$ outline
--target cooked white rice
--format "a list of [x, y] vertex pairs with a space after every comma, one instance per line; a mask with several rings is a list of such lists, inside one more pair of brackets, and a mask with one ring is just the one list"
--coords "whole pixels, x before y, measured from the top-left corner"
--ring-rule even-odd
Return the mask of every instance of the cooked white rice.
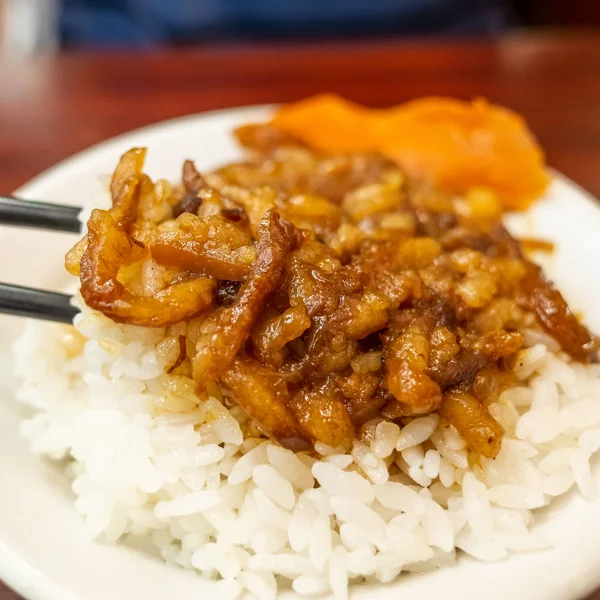
[[[454, 428], [440, 425], [436, 414], [417, 418], [404, 427], [377, 419], [366, 426], [363, 440], [355, 440], [351, 454], [316, 443], [317, 459], [305, 453], [296, 454], [262, 438], [248, 437], [255, 429], [236, 405], [227, 408], [215, 397], [199, 405], [190, 380], [164, 374], [178, 354], [178, 335], [186, 334], [186, 326], [168, 330], [119, 325], [86, 307], [79, 298], [75, 326], [87, 340], [82, 347], [59, 326], [30, 321], [15, 347], [16, 374], [23, 380], [17, 397], [38, 412], [21, 426], [34, 451], [55, 460], [67, 459], [76, 507], [90, 536], [106, 542], [124, 542], [142, 536], [168, 562], [216, 580], [214, 598], [233, 600], [245, 590], [260, 600], [275, 599], [278, 590], [290, 587], [301, 596], [331, 595], [340, 600], [348, 597], [348, 583], [371, 581], [389, 582], [402, 572], [425, 571], [455, 563], [458, 549], [482, 561], [502, 560], [510, 553], [548, 548], [552, 542], [532, 532], [536, 510], [576, 486], [586, 498], [595, 499], [599, 490], [590, 468], [590, 457], [600, 449], [600, 365], [582, 365], [559, 353], [555, 340], [535, 330], [524, 335], [529, 348], [521, 354], [516, 369], [521, 385], [506, 391], [489, 410], [507, 432], [496, 460], [469, 457], [465, 442]], [[81, 218], [85, 222], [93, 205], [107, 205], [108, 195], [98, 192]]]
[[23, 381], [18, 397], [39, 412], [21, 426], [35, 452], [57, 460], [68, 456], [76, 509], [82, 516], [89, 534], [109, 542], [126, 541], [129, 536], [147, 536], [166, 561], [220, 581], [218, 598], [234, 598], [245, 589], [261, 600], [274, 599], [279, 588], [291, 586], [299, 594], [308, 596], [331, 592], [339, 599], [347, 598], [349, 582], [390, 581], [404, 571], [421, 571], [454, 563], [458, 549], [484, 561], [499, 560], [511, 553], [545, 548], [551, 542], [531, 532], [536, 510], [575, 486], [588, 498], [595, 498], [598, 489], [590, 471], [589, 457], [600, 448], [600, 366], [578, 364], [538, 343], [523, 352], [516, 371], [522, 384], [503, 393], [490, 410], [507, 432], [497, 459], [470, 462], [464, 441], [454, 429], [440, 426], [436, 415], [417, 418], [403, 428], [387, 422], [370, 422], [364, 441], [355, 441], [351, 455], [317, 443], [320, 459], [286, 450], [267, 440], [247, 437], [246, 416], [235, 406], [228, 409], [215, 398], [199, 406], [187, 379], [163, 373], [172, 358], [165, 330], [118, 325], [84, 307], [75, 325], [88, 339], [80, 353], [64, 340], [63, 328], [31, 322], [16, 346], [17, 371]]

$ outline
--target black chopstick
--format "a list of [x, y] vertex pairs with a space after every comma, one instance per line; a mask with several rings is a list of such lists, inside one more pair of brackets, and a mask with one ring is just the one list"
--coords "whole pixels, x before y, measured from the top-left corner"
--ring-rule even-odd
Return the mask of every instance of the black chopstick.
[[[0, 313], [65, 323], [72, 323], [74, 316], [80, 311], [71, 304], [71, 295], [8, 284], [0, 283]], [[30, 201], [10, 196], [0, 196], [0, 224], [76, 233], [81, 232], [81, 223], [78, 218], [81, 208], [72, 206]]]
[[36, 289], [15, 285], [0, 283], [0, 313], [65, 323], [72, 323], [74, 316], [80, 311], [75, 307], [71, 305], [71, 295]]
[[77, 233], [81, 232], [81, 223], [78, 218], [81, 208], [72, 206], [30, 201], [10, 196], [0, 196], [0, 224]]

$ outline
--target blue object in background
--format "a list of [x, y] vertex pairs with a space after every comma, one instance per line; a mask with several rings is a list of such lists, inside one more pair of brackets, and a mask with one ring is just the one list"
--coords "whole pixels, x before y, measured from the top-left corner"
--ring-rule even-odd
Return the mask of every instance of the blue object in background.
[[271, 39], [357, 36], [395, 34], [421, 34], [441, 32], [492, 34], [501, 31], [508, 24], [508, 13], [497, 0], [60, 0], [60, 29], [62, 43], [67, 46], [136, 47], [148, 47], [166, 44], [189, 43], [218, 39]]

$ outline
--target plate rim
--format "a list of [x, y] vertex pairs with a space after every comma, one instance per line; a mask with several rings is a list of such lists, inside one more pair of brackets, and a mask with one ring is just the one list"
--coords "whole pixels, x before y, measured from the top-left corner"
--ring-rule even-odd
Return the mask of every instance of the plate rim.
[[241, 114], [245, 112], [266, 112], [280, 104], [274, 103], [268, 104], [251, 104], [226, 108], [214, 109], [187, 114], [160, 121], [156, 121], [121, 133], [109, 138], [105, 139], [61, 159], [28, 180], [13, 191], [15, 195], [28, 195], [28, 189], [43, 184], [44, 180], [56, 176], [57, 172], [66, 167], [73, 161], [87, 158], [94, 153], [136, 134], [151, 134], [174, 125], [181, 125], [188, 121], [195, 121], [199, 118], [209, 120], [216, 117]]

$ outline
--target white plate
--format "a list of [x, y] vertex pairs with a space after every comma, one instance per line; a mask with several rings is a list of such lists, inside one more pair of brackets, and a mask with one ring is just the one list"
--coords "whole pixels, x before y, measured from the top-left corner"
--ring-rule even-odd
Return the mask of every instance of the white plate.
[[[23, 324], [19, 319], [0, 318], [0, 577], [31, 600], [147, 600], [215, 598], [211, 583], [194, 574], [172, 568], [133, 550], [88, 541], [73, 507], [69, 487], [58, 468], [32, 455], [16, 430], [22, 411], [13, 400], [9, 346]], [[356, 599], [383, 600], [400, 597], [404, 600], [421, 600], [435, 597], [496, 600], [575, 600], [600, 584], [600, 537], [596, 526], [600, 520], [600, 502], [587, 502], [574, 493], [547, 509], [538, 527], [556, 543], [552, 550], [513, 556], [504, 562], [489, 564], [463, 558], [456, 567], [403, 578], [390, 585], [356, 587], [351, 596]], [[219, 112], [183, 118], [138, 130], [101, 144], [67, 160], [31, 181], [18, 192], [28, 198], [81, 205], [97, 185], [97, 175], [111, 173], [121, 152], [133, 146], [149, 146], [147, 169], [151, 176], [178, 179], [183, 159], [192, 158], [204, 170], [240, 155], [229, 133], [236, 124], [259, 119], [265, 115], [265, 107]], [[597, 274], [600, 261], [600, 213], [593, 200], [572, 183], [557, 175], [546, 197], [526, 215], [513, 219], [512, 226], [558, 243], [558, 250], [553, 259], [553, 276], [575, 309], [584, 311], [587, 323], [600, 332], [600, 280]], [[58, 290], [68, 280], [62, 269], [63, 255], [75, 238], [70, 235], [0, 228], [0, 280]]]

